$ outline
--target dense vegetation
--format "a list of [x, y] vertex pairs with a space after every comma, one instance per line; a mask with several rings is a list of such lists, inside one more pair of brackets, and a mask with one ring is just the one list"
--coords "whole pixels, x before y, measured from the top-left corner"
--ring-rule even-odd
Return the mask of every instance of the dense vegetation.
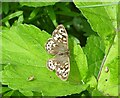
[[[1, 12], [2, 18], [1, 22], [2, 22], [0, 37], [0, 65], [2, 65], [0, 72], [1, 76], [0, 81], [2, 85], [2, 89], [1, 92], [3, 96], [69, 96], [118, 96], [118, 43], [119, 21], [119, 17], [120, 8], [117, 2], [77, 2], [72, 2], [18, 2], [2, 2], [2, 8]], [[45, 49], [45, 44], [50, 37], [53, 31], [59, 24], [63, 24], [68, 32], [69, 39], [70, 61], [70, 66], [71, 68], [69, 77], [67, 81], [63, 81], [58, 78], [54, 72], [49, 71], [46, 67], [46, 63], [48, 59], [54, 57], [47, 53]]]

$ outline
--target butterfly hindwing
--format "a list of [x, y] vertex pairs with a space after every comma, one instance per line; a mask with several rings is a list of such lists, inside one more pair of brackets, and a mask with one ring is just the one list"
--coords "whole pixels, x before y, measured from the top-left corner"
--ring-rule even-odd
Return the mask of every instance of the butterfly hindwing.
[[63, 56], [64, 60], [62, 62], [61, 60], [60, 66], [56, 66], [56, 75], [62, 80], [67, 80], [69, 75], [70, 69], [70, 67], [69, 58], [67, 57], [64, 58]]
[[54, 57], [56, 58], [49, 59], [47, 63], [47, 65], [48, 69], [52, 71], [55, 70], [56, 71], [56, 75], [61, 79], [63, 80], [67, 80], [69, 74], [70, 68], [69, 57], [68, 59], [67, 55], [60, 55], [58, 58], [58, 54], [57, 56]]

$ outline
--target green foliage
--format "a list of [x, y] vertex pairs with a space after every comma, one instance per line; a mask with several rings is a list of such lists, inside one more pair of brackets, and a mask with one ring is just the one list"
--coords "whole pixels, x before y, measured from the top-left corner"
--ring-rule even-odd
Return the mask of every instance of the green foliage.
[[88, 59], [89, 74], [95, 74], [93, 75], [97, 77], [98, 74], [100, 69], [100, 66], [102, 62], [103, 58], [105, 54], [105, 48], [103, 40], [99, 37], [97, 36], [92, 36], [88, 37], [86, 46], [83, 48], [86, 55]]
[[98, 88], [100, 91], [104, 91], [103, 94], [107, 94], [111, 96], [117, 96], [118, 94], [118, 36], [116, 35], [112, 46], [110, 47], [109, 52], [106, 58], [106, 61], [104, 63], [103, 69], [99, 78], [98, 84]]
[[[118, 32], [117, 30], [119, 27], [117, 15], [119, 15], [119, 7], [116, 2], [77, 2], [74, 0], [74, 2], [15, 2], [17, 3], [9, 2], [4, 2], [2, 8], [2, 27], [1, 25], [2, 32], [0, 32], [0, 47], [0, 64], [3, 67], [0, 70], [0, 81], [2, 85], [2, 89], [0, 92], [4, 96], [66, 96], [70, 97], [79, 96], [118, 96], [118, 42]], [[50, 37], [52, 32], [58, 24], [63, 24], [67, 30], [69, 36], [68, 38], [69, 42], [70, 58], [70, 73], [69, 77], [67, 81], [63, 81], [58, 78], [54, 72], [49, 71], [46, 67], [46, 63], [48, 59], [54, 57], [46, 52], [45, 48], [45, 44]], [[32, 80], [28, 79], [31, 77], [33, 78]]]
[[[81, 2], [75, 2], [76, 6], [80, 9], [83, 14], [87, 19], [91, 26], [94, 31], [98, 33], [98, 34], [103, 40], [106, 45], [105, 44], [106, 49], [106, 53], [107, 53], [111, 43], [113, 40], [115, 34], [115, 30], [117, 27], [117, 20], [116, 16], [117, 14], [115, 13], [117, 8], [117, 6], [116, 4], [115, 6], [113, 1], [112, 5], [110, 4], [112, 3], [98, 2], [85, 2], [79, 3]], [[106, 4], [111, 5], [111, 6], [104, 6], [104, 4]]]
[[[41, 31], [37, 28], [31, 25], [27, 25], [23, 24], [25, 25], [12, 26], [9, 30], [3, 30], [2, 38], [3, 42], [2, 49], [2, 55], [3, 55], [2, 59], [3, 63], [7, 63], [9, 65], [5, 67], [5, 68], [2, 74], [3, 75], [2, 80], [3, 84], [6, 83], [12, 88], [16, 90], [18, 90], [25, 95], [28, 95], [33, 96], [32, 92], [30, 91], [42, 92], [42, 94], [46, 96], [55, 95], [65, 95], [73, 93], [77, 93], [80, 92], [86, 88], [87, 86], [80, 83], [80, 80], [83, 80], [86, 75], [87, 69], [87, 63], [86, 58], [83, 52], [81, 46], [77, 45], [77, 41], [73, 37], [69, 37], [69, 48], [71, 52], [71, 71], [69, 79], [68, 78], [69, 82], [67, 81], [65, 82], [60, 80], [55, 74], [55, 73], [49, 71], [46, 67], [46, 61], [50, 58], [49, 54], [45, 51], [45, 47], [44, 46], [50, 36], [49, 34], [44, 31]], [[35, 81], [29, 81], [28, 79], [31, 75], [35, 77]], [[50, 91], [48, 88], [49, 86], [51, 89]], [[80, 61], [81, 62], [84, 61], [81, 65]], [[57, 84], [57, 90], [55, 89]], [[76, 55], [79, 53], [81, 55]], [[83, 65], [82, 66], [82, 67], [79, 66]]]

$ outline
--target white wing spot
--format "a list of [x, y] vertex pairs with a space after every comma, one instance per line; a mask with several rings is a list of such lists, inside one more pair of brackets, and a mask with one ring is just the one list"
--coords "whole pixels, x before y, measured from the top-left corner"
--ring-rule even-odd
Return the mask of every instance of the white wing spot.
[[63, 40], [66, 40], [66, 38], [63, 38]]
[[59, 38], [59, 35], [57, 34], [54, 36], [57, 38]]
[[62, 33], [62, 35], [67, 36], [67, 33]]
[[58, 73], [60, 70], [60, 68], [58, 68], [57, 71]]
[[62, 35], [59, 34], [59, 38], [62, 38]]
[[57, 66], [57, 62], [53, 63], [56, 65], [54, 66]]
[[57, 37], [53, 37], [55, 41], [56, 39], [57, 41]]
[[65, 73], [69, 72], [69, 70], [68, 68], [65, 72]]
[[53, 47], [57, 46], [55, 45], [57, 44], [53, 44]]
[[62, 72], [65, 72], [65, 69], [63, 69]]
[[54, 31], [55, 32], [57, 32], [56, 28]]
[[50, 45], [51, 45], [55, 42], [51, 41], [47, 43], [49, 44]]
[[48, 67], [50, 70], [54, 70], [55, 68], [55, 67], [52, 60], [49, 60], [48, 63]]
[[68, 68], [70, 66], [66, 65], [65, 68]]

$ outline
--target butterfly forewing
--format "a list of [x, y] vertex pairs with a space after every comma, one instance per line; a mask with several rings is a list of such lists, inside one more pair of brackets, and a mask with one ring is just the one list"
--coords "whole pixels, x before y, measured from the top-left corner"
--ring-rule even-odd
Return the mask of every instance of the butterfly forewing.
[[63, 25], [58, 25], [58, 27], [54, 30], [52, 34], [52, 38], [48, 39], [48, 42], [46, 44], [46, 49], [48, 52], [49, 53], [55, 55], [55, 58], [50, 59], [47, 61], [47, 65], [48, 69], [52, 71], [54, 70], [56, 71], [56, 75], [61, 79], [63, 80], [67, 80], [69, 74], [70, 68], [69, 54], [68, 49], [68, 35]]
[[53, 32], [52, 36], [53, 36], [54, 41], [58, 41], [56, 42], [67, 46], [66, 48], [68, 48], [68, 36], [67, 32], [64, 27], [63, 25], [59, 25]]
[[46, 49], [48, 52], [49, 53], [54, 55], [58, 53], [59, 51], [59, 47], [57, 42], [56, 42], [51, 38], [47, 40], [49, 41], [46, 43]]

